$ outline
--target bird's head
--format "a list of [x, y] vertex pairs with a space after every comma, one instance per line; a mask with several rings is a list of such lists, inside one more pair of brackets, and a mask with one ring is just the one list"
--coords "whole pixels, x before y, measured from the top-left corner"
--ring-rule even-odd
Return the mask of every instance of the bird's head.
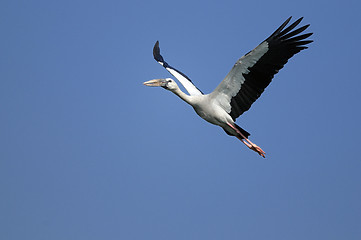
[[166, 89], [167, 90], [173, 91], [179, 88], [178, 87], [178, 86], [174, 80], [170, 78], [165, 78], [167, 79], [156, 79], [145, 82], [143, 84], [147, 86], [156, 87], [162, 87]]

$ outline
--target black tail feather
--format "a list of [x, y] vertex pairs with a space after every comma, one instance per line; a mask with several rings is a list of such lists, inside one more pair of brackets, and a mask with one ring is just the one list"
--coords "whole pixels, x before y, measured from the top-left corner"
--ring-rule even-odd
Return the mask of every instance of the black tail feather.
[[[249, 133], [245, 130], [241, 128], [241, 127], [234, 123], [234, 125], [247, 139], [250, 135], [250, 133]], [[234, 135], [230, 133], [225, 129], [223, 128], [226, 133], [231, 136], [235, 136]]]

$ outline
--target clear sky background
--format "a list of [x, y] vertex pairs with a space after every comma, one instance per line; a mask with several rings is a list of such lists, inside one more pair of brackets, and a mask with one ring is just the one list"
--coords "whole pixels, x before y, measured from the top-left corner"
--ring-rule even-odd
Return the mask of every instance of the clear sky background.
[[[193, 0], [171, 1], [85, 1], [81, 0], [45, 1], [2, 0], [0, 7], [0, 239], [11, 240], [127, 239], [131, 240], [236, 239], [269, 240], [296, 239], [342, 239], [355, 240], [361, 238], [361, 159], [360, 155], [361, 117], [360, 41], [361, 35], [360, 1], [291, 1], [287, 0], [265, 1], [197, 1]], [[212, 92], [238, 59], [260, 43], [291, 15], [296, 19], [304, 15], [303, 25], [310, 23], [314, 42], [309, 48], [291, 59], [252, 108], [238, 119], [237, 123], [252, 134], [250, 139], [265, 150], [267, 158], [263, 159], [235, 138], [225, 134], [222, 129], [205, 122], [194, 113], [192, 108], [164, 89], [144, 87], [142, 82], [155, 78], [170, 77], [169, 73], [153, 60], [152, 47], [159, 40], [163, 56], [173, 66], [186, 73], [204, 93]]]

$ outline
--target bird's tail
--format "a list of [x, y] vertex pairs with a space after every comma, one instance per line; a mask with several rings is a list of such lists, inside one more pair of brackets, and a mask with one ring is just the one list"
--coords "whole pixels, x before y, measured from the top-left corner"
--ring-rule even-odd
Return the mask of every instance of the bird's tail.
[[241, 128], [241, 127], [236, 124], [234, 124], [237, 129], [247, 138], [250, 136], [250, 133], [249, 133], [245, 130]]
[[[234, 125], [247, 139], [250, 135], [250, 133], [249, 133], [245, 130], [241, 128], [241, 127], [234, 123]], [[230, 133], [225, 129], [223, 130], [229, 135], [233, 136], [235, 135]], [[239, 136], [242, 138], [244, 137]]]

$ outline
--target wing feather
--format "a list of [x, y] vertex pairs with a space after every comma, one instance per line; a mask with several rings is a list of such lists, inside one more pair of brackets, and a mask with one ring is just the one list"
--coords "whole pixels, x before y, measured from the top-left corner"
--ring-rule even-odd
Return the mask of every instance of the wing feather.
[[210, 95], [211, 98], [217, 101], [219, 105], [223, 107], [231, 116], [234, 120], [250, 108], [253, 103], [257, 100], [272, 80], [274, 76], [287, 62], [291, 57], [302, 50], [307, 48], [306, 45], [312, 42], [312, 40], [304, 40], [312, 35], [312, 33], [300, 34], [310, 26], [306, 25], [294, 30], [295, 27], [301, 22], [302, 18], [300, 18], [286, 28], [285, 28], [292, 18], [290, 17], [273, 33], [264, 41], [251, 51], [239, 59], [225, 78]]
[[192, 82], [185, 74], [176, 69], [172, 67], [166, 62], [165, 63], [164, 58], [160, 55], [159, 41], [157, 41], [154, 46], [153, 51], [153, 55], [155, 60], [160, 64], [170, 73], [176, 78], [179, 80], [179, 81], [184, 87], [188, 92], [191, 95], [202, 95], [202, 93]]

